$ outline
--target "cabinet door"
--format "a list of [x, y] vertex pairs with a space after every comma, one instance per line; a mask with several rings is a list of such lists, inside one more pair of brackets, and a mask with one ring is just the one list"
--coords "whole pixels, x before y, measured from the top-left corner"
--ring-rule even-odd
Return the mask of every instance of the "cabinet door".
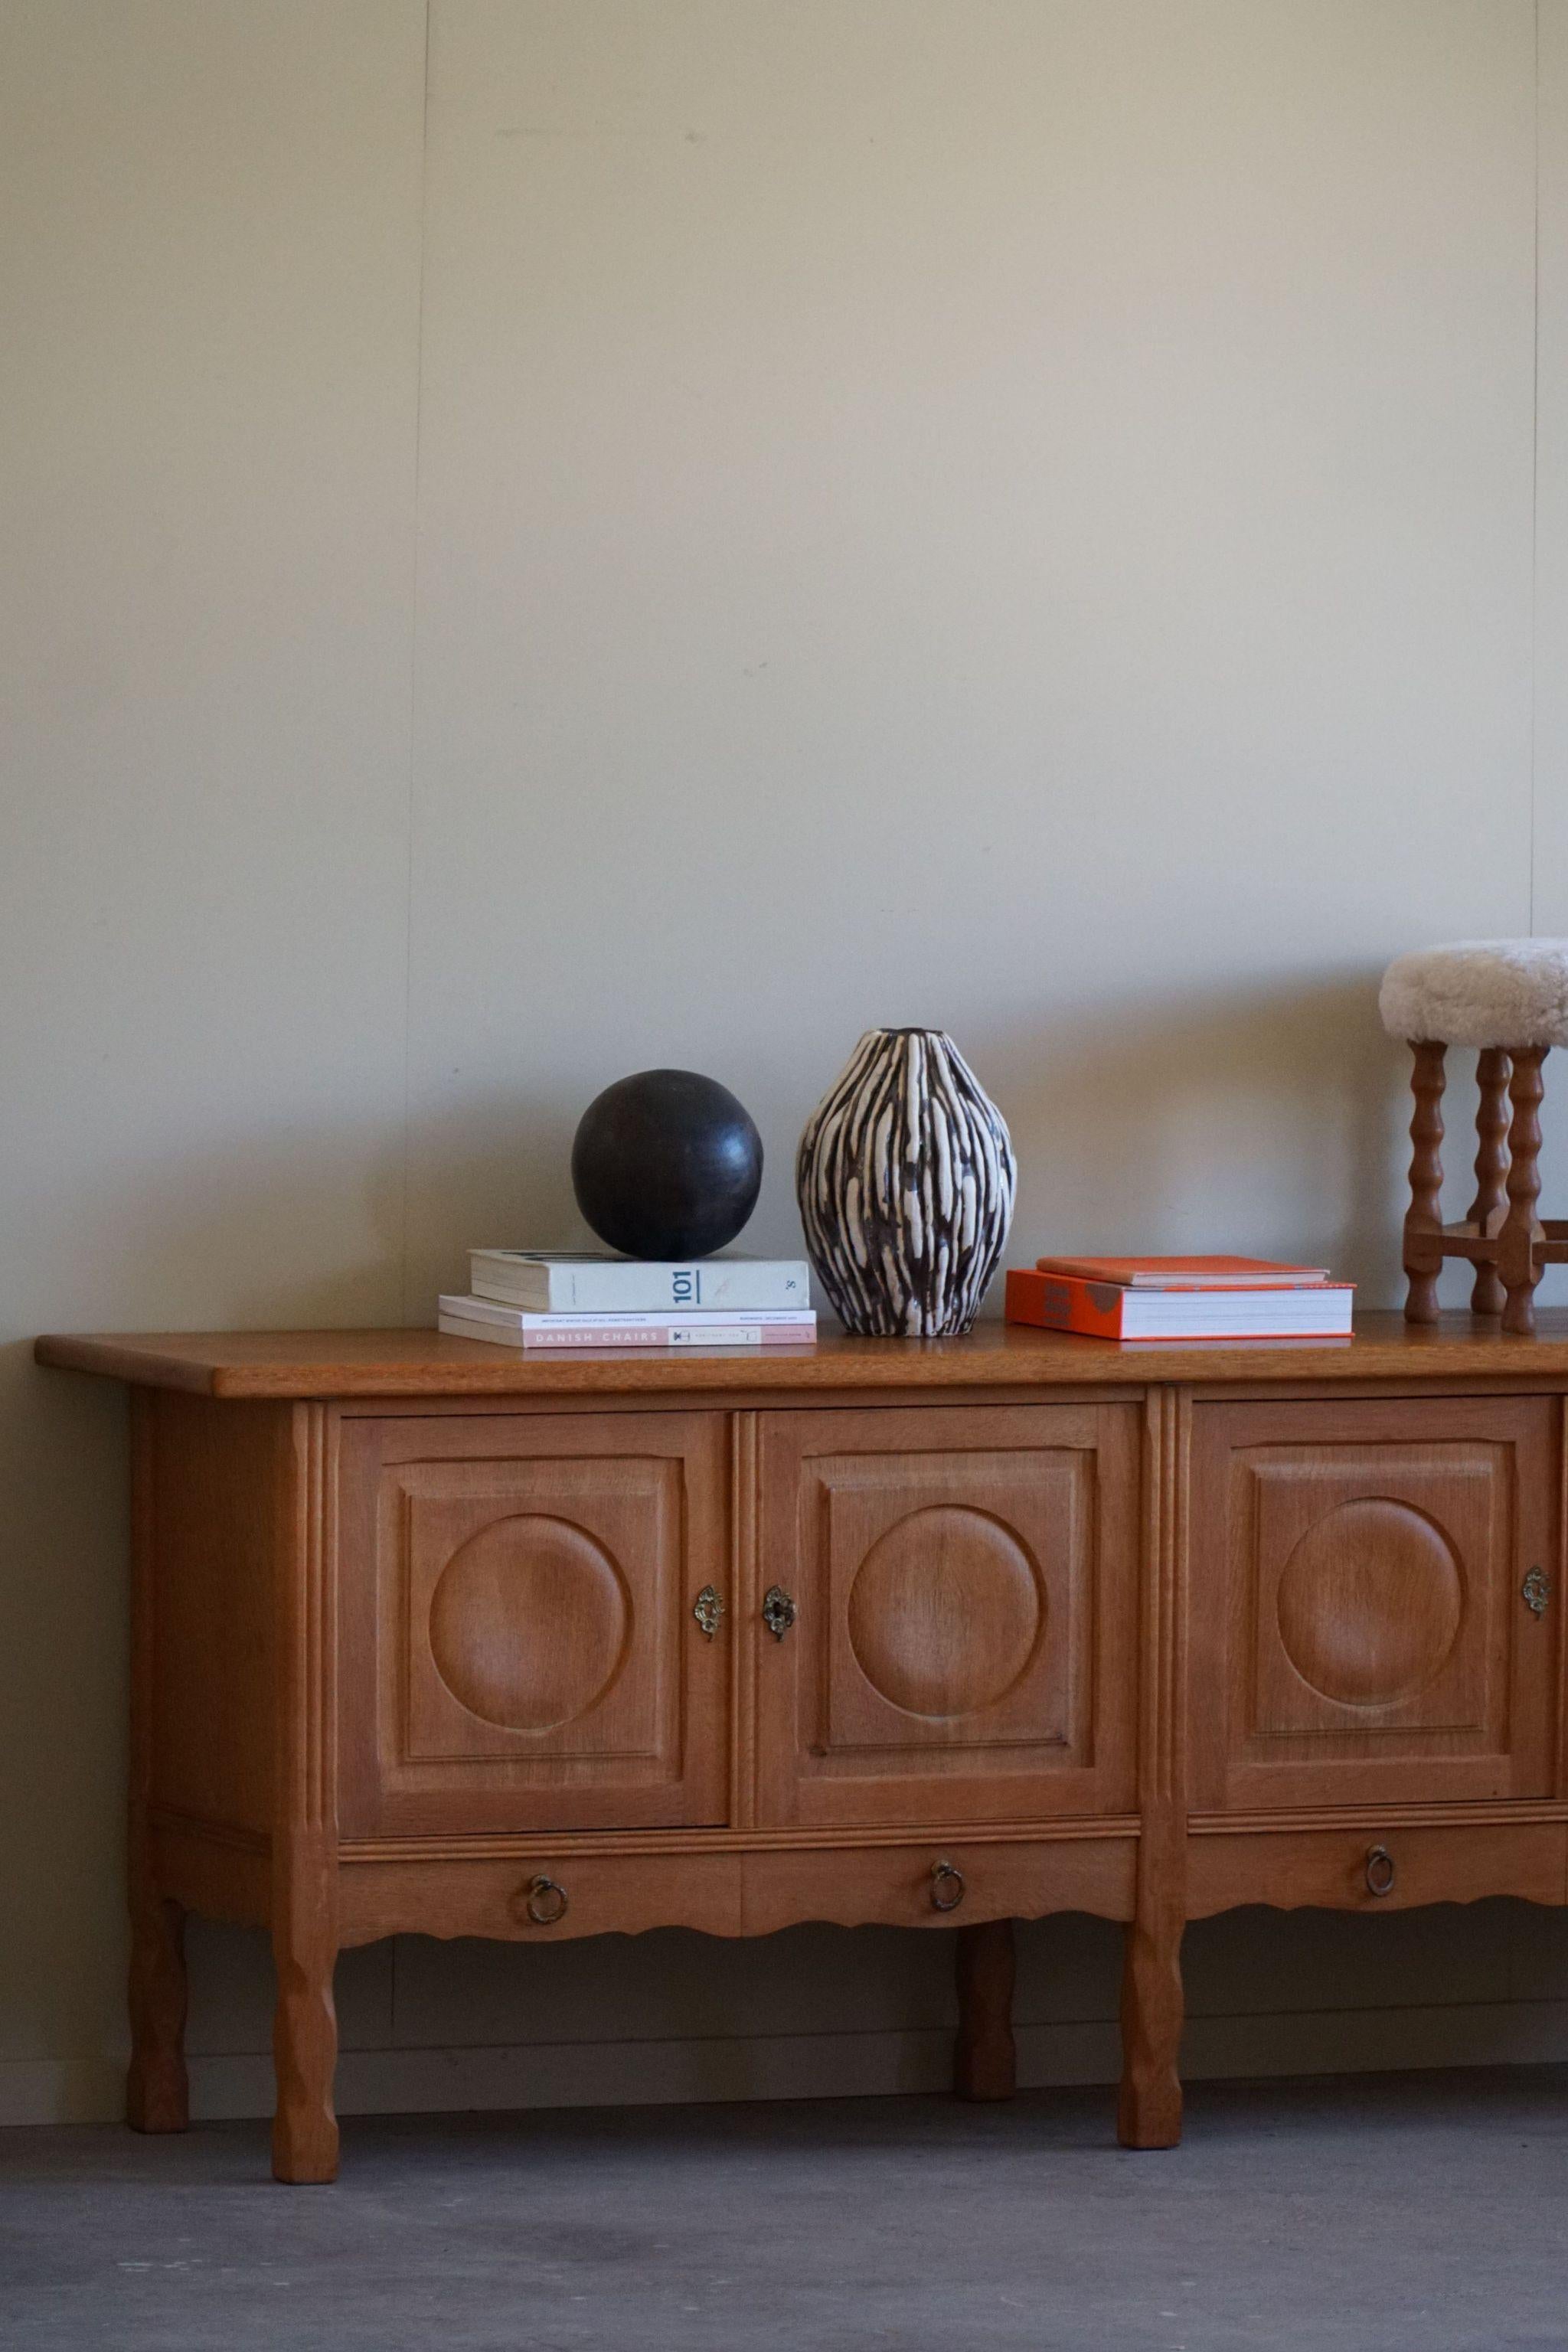
[[1551, 1790], [1558, 1604], [1537, 1615], [1524, 1588], [1532, 1569], [1554, 1579], [1553, 1406], [1542, 1398], [1198, 1404], [1194, 1409], [1190, 1568], [1192, 1801], [1199, 1810], [1546, 1795]]
[[1110, 1405], [777, 1412], [762, 1416], [759, 1596], [776, 1585], [795, 1611], [778, 1635], [754, 1622], [758, 1820], [766, 1824], [947, 1823], [1130, 1809], [1134, 1801], [1138, 1416], [1135, 1406]]
[[726, 1819], [729, 1629], [707, 1635], [692, 1610], [705, 1584], [727, 1592], [724, 1425], [717, 1414], [610, 1413], [600, 1415], [393, 1417], [344, 1423], [340, 1458], [339, 1568], [341, 1816], [347, 1835], [716, 1823]]

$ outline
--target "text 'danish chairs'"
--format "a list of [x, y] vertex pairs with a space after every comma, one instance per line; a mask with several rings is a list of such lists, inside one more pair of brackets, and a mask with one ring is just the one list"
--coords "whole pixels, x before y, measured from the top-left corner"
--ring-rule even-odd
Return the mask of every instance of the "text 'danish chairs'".
[[[1527, 1335], [1534, 1329], [1533, 1293], [1545, 1264], [1568, 1261], [1568, 1221], [1537, 1217], [1543, 1063], [1552, 1045], [1568, 1044], [1568, 939], [1522, 939], [1463, 942], [1406, 953], [1391, 964], [1383, 981], [1379, 1005], [1386, 1030], [1410, 1043], [1414, 1058], [1411, 1198], [1404, 1226], [1404, 1266], [1408, 1281], [1405, 1318], [1414, 1324], [1436, 1321], [1438, 1276], [1445, 1258], [1468, 1259], [1475, 1265], [1471, 1311], [1501, 1318], [1504, 1331]], [[1463, 1222], [1444, 1225], [1439, 1204], [1446, 1051], [1450, 1045], [1479, 1049], [1475, 1200]]]

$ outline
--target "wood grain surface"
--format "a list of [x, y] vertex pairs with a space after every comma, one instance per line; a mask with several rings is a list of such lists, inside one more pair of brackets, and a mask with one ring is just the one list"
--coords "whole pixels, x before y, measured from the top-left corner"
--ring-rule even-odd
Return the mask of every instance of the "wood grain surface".
[[782, 1639], [765, 1638], [754, 1647], [758, 1821], [770, 1824], [858, 1824], [946, 1818], [985, 1820], [1131, 1810], [1136, 1791], [1138, 1407], [1119, 1399], [1084, 1405], [1038, 1404], [784, 1412], [762, 1416], [759, 1538], [767, 1573], [795, 1602], [796, 1621]]
[[1381, 1314], [1344, 1342], [1121, 1346], [995, 1325], [958, 1341], [826, 1339], [807, 1351], [543, 1358], [415, 1331], [43, 1339], [39, 1360], [127, 1380], [135, 1391], [131, 1855], [134, 2122], [162, 2131], [184, 2123], [182, 1913], [268, 1924], [277, 1964], [275, 2170], [286, 2181], [326, 2181], [335, 2171], [333, 1964], [341, 1948], [402, 1932], [553, 1941], [673, 1925], [751, 1937], [811, 1919], [959, 1931], [957, 2087], [970, 2096], [1006, 2093], [1011, 1919], [1083, 1910], [1125, 1926], [1120, 2135], [1131, 2147], [1170, 2147], [1181, 2135], [1182, 1936], [1186, 1920], [1250, 1902], [1376, 1910], [1502, 1893], [1549, 1905], [1568, 1898], [1563, 1392], [1568, 1391], [1568, 1315], [1527, 1339], [1464, 1315], [1423, 1327]]
[[1016, 1974], [1013, 1922], [1009, 1919], [998, 1919], [959, 1929], [955, 1937], [955, 1984], [961, 2019], [954, 2046], [954, 2095], [973, 2102], [1010, 2098], [1016, 2086], [1016, 2057], [1011, 2018]]
[[1531, 1568], [1551, 1571], [1555, 1549], [1554, 1403], [1545, 1397], [1509, 1396], [1201, 1403], [1195, 1408], [1190, 1507], [1203, 1540], [1194, 1559], [1191, 1606], [1192, 1685], [1207, 1697], [1192, 1727], [1192, 1800], [1198, 1808], [1293, 1809], [1314, 1804], [1547, 1798], [1552, 1791], [1558, 1646], [1554, 1620], [1531, 1613], [1520, 1589]]
[[[730, 1649], [738, 1612], [727, 1571], [727, 1433], [721, 1414], [672, 1412], [374, 1418], [345, 1424], [338, 1475], [338, 1602], [343, 1660], [340, 1679], [341, 1827], [354, 1836], [721, 1822], [729, 1787]], [[710, 1640], [692, 1614], [697, 1593], [710, 1583], [727, 1600], [726, 1619]]]
[[416, 1329], [111, 1335], [45, 1335], [35, 1343], [37, 1362], [145, 1385], [235, 1399], [357, 1399], [710, 1393], [761, 1397], [810, 1391], [911, 1390], [1003, 1386], [1135, 1387], [1156, 1383], [1339, 1381], [1374, 1379], [1568, 1378], [1568, 1309], [1542, 1313], [1534, 1338], [1504, 1334], [1493, 1320], [1460, 1313], [1415, 1327], [1392, 1312], [1361, 1316], [1352, 1340], [1111, 1342], [1006, 1324], [982, 1324], [963, 1338], [927, 1340], [862, 1339], [826, 1331], [814, 1347], [746, 1350], [611, 1351], [563, 1360]]

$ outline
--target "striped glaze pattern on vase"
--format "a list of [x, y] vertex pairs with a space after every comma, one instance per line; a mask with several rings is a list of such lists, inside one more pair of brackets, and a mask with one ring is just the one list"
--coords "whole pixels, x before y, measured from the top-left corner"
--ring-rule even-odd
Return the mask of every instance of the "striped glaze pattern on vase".
[[797, 1192], [808, 1254], [831, 1304], [849, 1332], [868, 1336], [937, 1337], [968, 1331], [1002, 1256], [1016, 1197], [1016, 1168], [1006, 1124], [951, 1039], [939, 1030], [876, 1028], [863, 1034], [843, 1072], [805, 1124], [797, 1156]]

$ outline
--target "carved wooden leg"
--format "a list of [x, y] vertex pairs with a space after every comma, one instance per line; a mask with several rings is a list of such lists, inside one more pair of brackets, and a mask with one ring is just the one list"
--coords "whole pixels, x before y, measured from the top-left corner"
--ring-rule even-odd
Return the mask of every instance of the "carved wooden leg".
[[[1510, 1067], [1508, 1053], [1496, 1047], [1482, 1050], [1478, 1062], [1477, 1154], [1475, 1163], [1477, 1194], [1468, 1217], [1479, 1235], [1495, 1228], [1506, 1205], [1507, 1141], [1510, 1121], [1508, 1097]], [[1506, 1296], [1496, 1265], [1477, 1263], [1472, 1291], [1471, 1312], [1495, 1317], [1503, 1311]]]
[[336, 1954], [335, 1867], [320, 1841], [300, 1836], [288, 1842], [275, 1866], [273, 1937], [277, 1993], [273, 2036], [277, 2097], [272, 2139], [273, 2174], [288, 2183], [321, 2183], [336, 2178], [340, 2137], [331, 2097], [338, 2042], [332, 1980]]
[[1184, 2019], [1184, 1996], [1180, 1965], [1182, 1918], [1169, 1914], [1169, 1906], [1153, 1906], [1126, 1926], [1121, 2003], [1123, 2068], [1119, 2107], [1119, 2138], [1127, 2147], [1147, 2149], [1175, 2146], [1181, 2137], [1183, 2095], [1178, 2069], [1178, 2051]]
[[1542, 1271], [1535, 1252], [1535, 1209], [1541, 1188], [1538, 1163], [1542, 1135], [1538, 1113], [1543, 1092], [1542, 1066], [1547, 1048], [1514, 1050], [1510, 1087], [1513, 1113], [1509, 1139], [1510, 1160], [1506, 1186], [1510, 1208], [1500, 1235], [1498, 1268], [1506, 1293], [1501, 1328], [1510, 1334], [1530, 1335], [1534, 1331], [1533, 1292]]
[[129, 1989], [132, 2055], [127, 2080], [126, 2116], [131, 2128], [146, 2133], [180, 2132], [188, 2126], [188, 2084], [183, 2047], [188, 1989], [184, 1957], [184, 1912], [177, 1904], [160, 1895], [144, 1870], [133, 1866], [131, 1961]]
[[955, 1971], [960, 2017], [954, 2053], [954, 2090], [957, 2096], [978, 2102], [1008, 2098], [1016, 2092], [1016, 2053], [1012, 2024], [1012, 2002], [1016, 1972], [1013, 1921], [1001, 1919], [957, 1930], [955, 1940]]
[[1442, 1180], [1440, 1147], [1445, 1133], [1440, 1106], [1445, 1088], [1445, 1045], [1433, 1040], [1412, 1042], [1414, 1109], [1410, 1129], [1412, 1150], [1409, 1175], [1411, 1200], [1404, 1228], [1404, 1269], [1408, 1279], [1405, 1319], [1419, 1324], [1436, 1322], [1438, 1314], [1437, 1278], [1442, 1267], [1440, 1197]]

